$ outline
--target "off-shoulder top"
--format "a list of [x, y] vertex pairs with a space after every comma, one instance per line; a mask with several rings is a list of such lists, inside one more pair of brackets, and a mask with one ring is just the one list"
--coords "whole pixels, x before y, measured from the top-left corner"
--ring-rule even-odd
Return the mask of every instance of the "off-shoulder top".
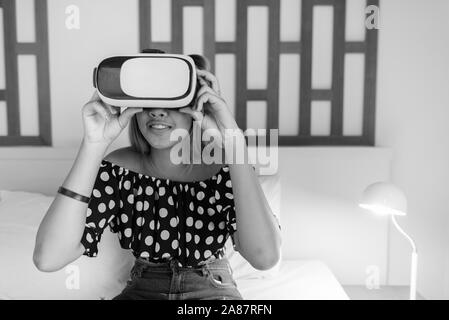
[[218, 173], [206, 180], [190, 182], [179, 182], [168, 179], [157, 178], [138, 173], [108, 161], [102, 160], [88, 206], [85, 227], [81, 242], [85, 248], [84, 255], [95, 257], [98, 252], [98, 244], [105, 228], [109, 226], [112, 232], [117, 233], [122, 248], [131, 249], [134, 256], [148, 259], [154, 263], [176, 258], [181, 266], [192, 267], [200, 265], [209, 259], [222, 258], [225, 254], [225, 242], [236, 230], [235, 209], [229, 167], [223, 166]]

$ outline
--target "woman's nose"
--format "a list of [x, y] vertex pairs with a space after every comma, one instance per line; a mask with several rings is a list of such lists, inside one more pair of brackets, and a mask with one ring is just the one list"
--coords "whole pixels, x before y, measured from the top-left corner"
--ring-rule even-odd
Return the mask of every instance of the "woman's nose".
[[150, 117], [155, 118], [162, 118], [166, 117], [168, 113], [167, 112], [165, 109], [151, 109], [149, 112]]

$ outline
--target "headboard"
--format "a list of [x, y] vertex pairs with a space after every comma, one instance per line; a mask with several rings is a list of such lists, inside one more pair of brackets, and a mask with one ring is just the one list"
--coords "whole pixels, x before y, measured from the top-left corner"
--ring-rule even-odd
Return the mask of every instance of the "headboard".
[[0, 189], [14, 190], [18, 190], [30, 192], [37, 192], [53, 196], [56, 192], [58, 187], [62, 184], [72, 165], [77, 153], [77, 149], [69, 148], [29, 147], [2, 147], [0, 154]]
[[[280, 216], [283, 240], [283, 259], [319, 259], [328, 264], [342, 284], [364, 284], [368, 274], [378, 267], [380, 284], [384, 284], [386, 279], [388, 256], [388, 220], [371, 215], [357, 207], [357, 201], [364, 188], [372, 182], [390, 179], [391, 150], [385, 148], [365, 147], [280, 147], [278, 168], [281, 185], [281, 209]], [[77, 150], [67, 148], [19, 147], [1, 148], [0, 157], [0, 189], [37, 192], [53, 196], [72, 166]]]
[[[64, 180], [70, 169], [76, 156], [78, 150], [74, 148], [40, 147], [2, 147], [0, 150], [0, 189], [17, 190], [42, 193], [48, 195], [53, 195]], [[268, 166], [257, 163], [254, 164], [258, 172], [262, 175], [277, 175], [278, 169], [276, 161], [271, 161], [271, 157], [277, 157], [276, 152], [265, 149], [260, 152], [270, 157], [270, 162]], [[255, 148], [250, 148], [251, 158], [258, 160]]]

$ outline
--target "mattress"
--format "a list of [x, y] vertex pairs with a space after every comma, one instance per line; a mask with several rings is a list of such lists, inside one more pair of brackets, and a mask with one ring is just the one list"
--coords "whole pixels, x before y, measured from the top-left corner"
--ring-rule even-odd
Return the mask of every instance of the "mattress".
[[279, 274], [272, 278], [258, 279], [237, 279], [236, 282], [239, 290], [245, 300], [348, 300], [349, 298], [343, 288], [329, 268], [323, 262], [315, 260], [285, 260], [281, 263]]

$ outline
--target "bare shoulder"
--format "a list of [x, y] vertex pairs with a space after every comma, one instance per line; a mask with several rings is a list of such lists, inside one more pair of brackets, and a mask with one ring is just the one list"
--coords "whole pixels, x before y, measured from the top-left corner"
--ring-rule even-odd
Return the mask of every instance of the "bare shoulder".
[[139, 154], [132, 149], [132, 147], [125, 147], [123, 148], [117, 149], [113, 151], [106, 155], [105, 160], [120, 166], [126, 168], [130, 169], [134, 171], [138, 170], [140, 165], [140, 159]]

